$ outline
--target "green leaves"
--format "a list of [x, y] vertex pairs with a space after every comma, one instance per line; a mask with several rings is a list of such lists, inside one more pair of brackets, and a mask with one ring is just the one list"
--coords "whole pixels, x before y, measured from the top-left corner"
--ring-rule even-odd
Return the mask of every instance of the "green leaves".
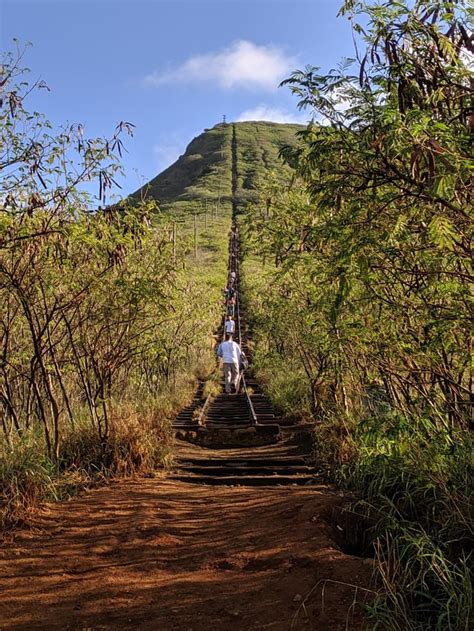
[[[469, 354], [468, 305], [472, 235], [472, 161], [469, 154], [469, 131], [464, 123], [465, 97], [468, 86], [460, 58], [462, 9], [441, 2], [437, 11], [427, 2], [399, 2], [382, 3], [347, 2], [341, 12], [364, 13], [367, 50], [360, 54], [359, 72], [352, 73], [354, 67], [343, 65], [325, 75], [312, 66], [294, 73], [285, 82], [300, 99], [300, 106], [309, 109], [326, 124], [313, 124], [298, 134], [299, 146], [282, 150], [281, 155], [296, 172], [291, 191], [270, 183], [262, 189], [262, 201], [249, 215], [247, 221], [254, 251], [277, 266], [276, 279], [285, 276], [291, 298], [307, 316], [318, 322], [317, 331], [335, 340], [334, 362], [348, 367], [342, 378], [353, 382], [363, 378], [367, 365], [392, 389], [393, 403], [405, 412], [434, 414], [435, 423], [467, 424], [465, 409], [458, 401], [456, 392], [469, 389], [468, 358]], [[298, 347], [304, 349], [316, 342], [298, 334]], [[289, 305], [279, 306], [275, 296], [274, 309], [283, 318]], [[272, 213], [265, 213], [265, 197], [272, 198]]]
[[428, 231], [430, 238], [435, 245], [442, 249], [452, 250], [456, 242], [456, 232], [450, 220], [443, 216], [434, 216], [428, 227]]

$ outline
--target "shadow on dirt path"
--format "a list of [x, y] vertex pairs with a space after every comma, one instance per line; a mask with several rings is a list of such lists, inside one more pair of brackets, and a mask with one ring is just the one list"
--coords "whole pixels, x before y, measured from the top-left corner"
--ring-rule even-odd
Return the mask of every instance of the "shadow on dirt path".
[[371, 561], [344, 554], [335, 542], [331, 516], [341, 503], [341, 497], [328, 485], [255, 487], [237, 486], [209, 486], [164, 478], [115, 482], [107, 487], [93, 490], [68, 502], [46, 506], [38, 522], [38, 529], [16, 533], [13, 541], [3, 543], [0, 548], [0, 626], [1, 630], [62, 629], [146, 629], [164, 631], [204, 631], [225, 629], [230, 631], [307, 629], [322, 631], [355, 630], [360, 628], [361, 612], [352, 606], [356, 590], [348, 584], [368, 588], [372, 570]]

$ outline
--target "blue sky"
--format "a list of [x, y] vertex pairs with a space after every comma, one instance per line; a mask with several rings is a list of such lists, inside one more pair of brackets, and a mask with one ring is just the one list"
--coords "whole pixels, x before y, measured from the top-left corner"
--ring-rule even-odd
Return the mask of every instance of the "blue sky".
[[302, 117], [288, 88], [278, 88], [278, 83], [294, 69], [310, 64], [326, 70], [353, 53], [350, 24], [346, 18], [335, 18], [343, 0], [70, 0], [0, 0], [0, 41], [2, 51], [13, 49], [13, 38], [34, 44], [25, 55], [25, 65], [31, 69], [31, 79], [44, 79], [52, 91], [40, 91], [30, 99], [28, 107], [43, 112], [54, 123], [82, 123], [88, 136], [110, 136], [117, 121], [126, 120], [136, 124], [135, 137], [126, 141], [128, 152], [124, 157], [125, 178], [121, 178], [122, 194], [128, 194], [156, 175], [179, 156], [193, 137], [222, 120], [223, 113], [228, 121], [255, 119], [288, 122]]

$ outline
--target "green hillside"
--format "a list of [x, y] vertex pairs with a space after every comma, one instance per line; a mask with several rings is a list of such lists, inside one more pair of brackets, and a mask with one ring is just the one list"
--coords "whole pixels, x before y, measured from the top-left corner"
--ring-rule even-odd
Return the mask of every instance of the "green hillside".
[[282, 147], [296, 142], [296, 133], [302, 126], [264, 122], [243, 122], [239, 123], [221, 123], [205, 131], [191, 141], [183, 155], [172, 165], [133, 194], [132, 198], [157, 200], [162, 214], [155, 217], [156, 223], [173, 221], [173, 239], [177, 247], [181, 247], [188, 264], [188, 273], [194, 278], [205, 284], [207, 293], [210, 287], [221, 289], [225, 284], [228, 243], [227, 237], [231, 223], [232, 212], [243, 208], [257, 197], [260, 182], [269, 174], [285, 177], [289, 174], [289, 169], [278, 156]]
[[206, 204], [213, 209], [218, 202], [221, 208], [230, 209], [233, 196], [238, 204], [247, 202], [254, 197], [259, 182], [268, 172], [285, 173], [289, 170], [278, 157], [281, 146], [296, 143], [295, 133], [303, 127], [297, 125], [262, 122], [243, 122], [227, 124], [222, 123], [208, 129], [191, 141], [183, 155], [173, 164], [143, 187], [134, 193], [133, 197], [157, 199], [162, 209], [177, 212], [202, 211]]
[[236, 171], [236, 180], [235, 199], [237, 206], [244, 205], [250, 201], [254, 201], [257, 197], [259, 185], [268, 174], [283, 175], [290, 175], [290, 168], [283, 163], [278, 154], [283, 146], [296, 144], [296, 131], [303, 129], [301, 125], [271, 123], [267, 122], [246, 122], [235, 124], [234, 147], [234, 164]]
[[203, 202], [207, 199], [216, 202], [220, 199], [230, 205], [231, 193], [231, 183], [230, 166], [232, 161], [231, 154], [231, 145], [232, 129], [230, 125], [218, 124], [214, 128], [206, 130], [190, 142], [185, 152], [178, 160], [135, 193], [133, 197], [150, 198], [158, 200], [162, 209], [167, 210], [173, 203], [173, 210], [196, 210], [195, 202]]

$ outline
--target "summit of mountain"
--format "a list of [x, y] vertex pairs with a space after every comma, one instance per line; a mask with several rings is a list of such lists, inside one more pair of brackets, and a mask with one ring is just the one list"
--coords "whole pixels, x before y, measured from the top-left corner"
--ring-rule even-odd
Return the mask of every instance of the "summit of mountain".
[[227, 207], [233, 201], [238, 204], [244, 204], [256, 197], [259, 181], [270, 172], [283, 175], [290, 174], [290, 168], [278, 157], [282, 147], [297, 144], [296, 132], [303, 129], [303, 125], [275, 123], [260, 121], [253, 122], [220, 123], [200, 134], [191, 141], [183, 154], [170, 166], [133, 194], [134, 198], [157, 200], [162, 210], [185, 211], [196, 211], [196, 205], [219, 204]]

